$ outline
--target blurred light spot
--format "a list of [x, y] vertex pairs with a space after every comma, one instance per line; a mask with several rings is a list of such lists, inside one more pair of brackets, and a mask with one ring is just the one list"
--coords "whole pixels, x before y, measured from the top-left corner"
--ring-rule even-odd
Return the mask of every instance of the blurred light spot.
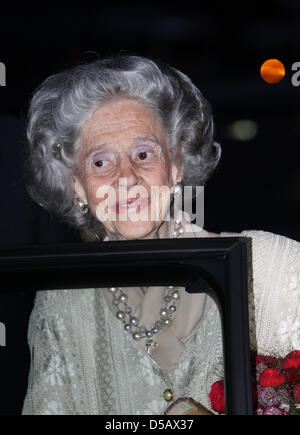
[[276, 59], [268, 59], [262, 64], [260, 69], [261, 77], [267, 82], [271, 84], [277, 83], [282, 80], [282, 79], [285, 75], [285, 69], [283, 63]]
[[258, 125], [256, 121], [250, 120], [244, 119], [246, 120], [238, 120], [229, 125], [228, 129], [228, 133], [231, 138], [236, 140], [243, 141], [247, 141], [251, 140], [257, 135], [258, 131]]

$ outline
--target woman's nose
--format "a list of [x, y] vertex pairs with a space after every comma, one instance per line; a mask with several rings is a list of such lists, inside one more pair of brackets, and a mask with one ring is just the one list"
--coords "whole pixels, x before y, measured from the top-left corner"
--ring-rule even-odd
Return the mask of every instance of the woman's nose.
[[139, 178], [136, 172], [135, 168], [133, 168], [132, 164], [128, 160], [126, 161], [121, 163], [120, 169], [119, 178], [122, 178], [122, 183], [123, 185], [126, 179], [127, 185], [127, 189], [137, 184]]

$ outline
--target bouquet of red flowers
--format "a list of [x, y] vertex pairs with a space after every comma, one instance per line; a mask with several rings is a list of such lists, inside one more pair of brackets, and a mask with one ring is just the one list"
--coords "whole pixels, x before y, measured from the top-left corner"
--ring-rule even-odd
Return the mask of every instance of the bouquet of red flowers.
[[[300, 350], [294, 350], [283, 358], [262, 355], [258, 355], [254, 358], [253, 365], [253, 397], [255, 414], [260, 415], [295, 415], [300, 414]], [[225, 406], [224, 379], [214, 383], [209, 394], [212, 409], [221, 414], [225, 414]]]

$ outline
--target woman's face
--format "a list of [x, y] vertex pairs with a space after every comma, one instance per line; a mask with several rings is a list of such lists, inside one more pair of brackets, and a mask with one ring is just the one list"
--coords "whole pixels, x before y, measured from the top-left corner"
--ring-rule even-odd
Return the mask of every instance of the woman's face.
[[[169, 208], [170, 196], [170, 190], [181, 178], [177, 165], [169, 160], [167, 145], [167, 135], [155, 113], [135, 100], [127, 98], [113, 99], [97, 110], [89, 120], [84, 123], [80, 133], [81, 146], [78, 152], [79, 171], [78, 176], [74, 177], [74, 188], [76, 196], [88, 203], [91, 213], [101, 221], [113, 238], [122, 239], [152, 238], [162, 223]], [[169, 192], [164, 195], [154, 195], [153, 185], [165, 192]], [[137, 198], [135, 205], [130, 208], [127, 202], [129, 198]]]

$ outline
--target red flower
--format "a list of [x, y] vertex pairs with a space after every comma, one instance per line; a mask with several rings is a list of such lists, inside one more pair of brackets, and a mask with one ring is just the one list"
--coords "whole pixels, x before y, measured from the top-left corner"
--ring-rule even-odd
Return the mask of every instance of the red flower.
[[225, 413], [225, 401], [224, 384], [224, 380], [222, 380], [216, 382], [212, 384], [210, 394], [209, 392], [209, 397], [211, 404], [212, 409], [217, 412], [220, 413]]
[[294, 397], [296, 401], [300, 403], [300, 383], [298, 383], [295, 387], [293, 391]]
[[298, 368], [300, 368], [300, 351], [298, 350], [296, 350], [291, 352], [284, 358], [283, 363], [282, 365], [283, 369], [288, 369], [293, 367], [297, 369]]
[[264, 372], [260, 375], [259, 382], [263, 387], [271, 386], [274, 387], [278, 386], [284, 383], [285, 381], [285, 376], [279, 369], [273, 368], [274, 369], [271, 368], [264, 370]]

